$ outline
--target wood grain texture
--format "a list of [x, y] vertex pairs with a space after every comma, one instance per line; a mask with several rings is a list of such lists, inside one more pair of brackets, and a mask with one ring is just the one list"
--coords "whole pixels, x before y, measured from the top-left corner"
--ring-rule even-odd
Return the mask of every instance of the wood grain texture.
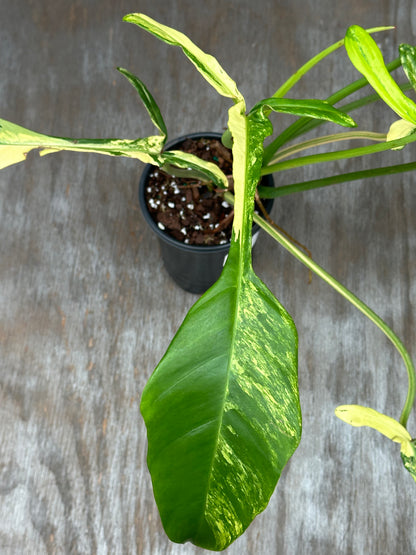
[[[160, 525], [147, 470], [145, 429], [139, 411], [139, 399], [146, 381], [195, 298], [174, 286], [161, 266], [158, 248], [138, 210], [137, 185], [141, 166], [132, 161], [62, 152], [42, 159], [32, 154], [27, 162], [0, 172], [0, 549], [1, 554], [99, 554], [192, 555], [203, 550], [169, 542]], [[171, 137], [194, 131], [223, 129], [229, 103], [210, 89], [177, 49], [170, 48], [133, 26], [121, 23], [122, 15], [139, 10], [186, 33], [204, 49], [217, 56], [245, 94], [248, 105], [272, 94], [288, 75], [312, 55], [341, 37], [350, 23], [368, 26], [394, 24], [397, 30], [376, 37], [389, 59], [395, 58], [399, 42], [416, 43], [416, 16], [411, 1], [250, 1], [132, 0], [18, 0], [0, 3], [0, 116], [40, 132], [75, 137], [144, 136], [154, 130], [135, 92], [114, 69], [119, 64], [140, 76], [159, 101]], [[398, 417], [407, 391], [402, 362], [379, 331], [317, 278], [308, 284], [308, 272], [264, 234], [254, 256], [255, 269], [294, 317], [300, 337], [299, 379], [303, 414], [303, 436], [300, 446], [284, 472], [267, 510], [256, 519], [244, 536], [227, 549], [227, 554], [411, 554], [416, 552], [415, 485], [400, 463], [398, 447], [371, 430], [350, 428], [332, 415], [337, 404], [360, 403]], [[416, 357], [415, 340], [416, 209], [415, 176], [403, 176], [343, 185], [280, 199], [272, 214], [287, 231], [309, 247], [315, 260], [336, 276], [390, 323]], [[325, 97], [357, 74], [346, 68], [344, 54], [335, 54], [294, 90], [298, 97]], [[379, 107], [363, 118], [368, 127], [383, 132], [395, 115]], [[287, 182], [331, 174], [315, 166], [287, 174]], [[336, 162], [332, 171], [370, 167], [368, 162]], [[400, 154], [390, 152], [389, 159], [411, 161], [415, 151], [412, 145]], [[415, 435], [416, 421], [412, 414], [408, 428]]]

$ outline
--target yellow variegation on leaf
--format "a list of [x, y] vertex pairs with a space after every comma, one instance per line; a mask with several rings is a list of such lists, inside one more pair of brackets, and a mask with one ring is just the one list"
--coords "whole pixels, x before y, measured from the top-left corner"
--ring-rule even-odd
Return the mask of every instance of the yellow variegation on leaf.
[[378, 431], [393, 441], [401, 444], [401, 456], [405, 467], [416, 481], [416, 447], [415, 442], [405, 427], [396, 420], [371, 408], [358, 405], [340, 405], [335, 410], [335, 415], [343, 421], [353, 426], [358, 427], [365, 426], [370, 427]]
[[[414, 133], [416, 129], [416, 124], [412, 122], [403, 119], [399, 119], [392, 124], [389, 129], [386, 139], [388, 141], [399, 139], [406, 137]], [[393, 150], [400, 150], [404, 148], [404, 146], [400, 146], [392, 149]]]

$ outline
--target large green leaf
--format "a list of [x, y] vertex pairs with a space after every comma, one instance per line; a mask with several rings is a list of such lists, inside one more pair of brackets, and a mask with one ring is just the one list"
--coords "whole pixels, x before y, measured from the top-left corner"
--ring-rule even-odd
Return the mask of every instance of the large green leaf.
[[222, 550], [243, 532], [257, 514], [265, 508], [283, 468], [298, 444], [300, 436], [300, 412], [297, 388], [297, 345], [295, 328], [289, 316], [262, 283], [250, 272], [238, 277], [233, 252], [220, 279], [191, 309], [165, 355], [146, 385], [141, 402], [141, 410], [147, 427], [148, 441], [148, 465], [151, 472], [155, 497], [166, 533], [175, 542], [190, 541], [207, 549]]
[[356, 126], [354, 120], [347, 114], [335, 108], [325, 101], [314, 99], [294, 99], [276, 98], [272, 97], [258, 102], [249, 113], [254, 114], [260, 110], [264, 111], [271, 110], [278, 112], [291, 114], [298, 116], [305, 116], [317, 119], [329, 121], [347, 127], [352, 127]]
[[372, 38], [364, 29], [357, 25], [352, 25], [347, 31], [345, 39], [345, 45], [349, 58], [357, 70], [361, 72], [384, 101], [403, 119], [411, 122], [416, 123], [416, 104], [404, 94], [389, 73], [385, 65], [382, 54], [376, 43]]
[[292, 319], [267, 288], [254, 273], [251, 264], [251, 229], [254, 193], [260, 173], [264, 137], [271, 131], [270, 121], [244, 117], [244, 102], [240, 101], [230, 109], [229, 128], [233, 136], [234, 179], [235, 191], [233, 238], [228, 258], [221, 277], [190, 310], [163, 358], [147, 383], [142, 396], [141, 409], [147, 427], [148, 439], [148, 464], [152, 477], [155, 497], [166, 532], [176, 542], [190, 541], [207, 549], [222, 550], [241, 534], [257, 514], [265, 508], [283, 468], [300, 441], [301, 421], [297, 381], [297, 334]]

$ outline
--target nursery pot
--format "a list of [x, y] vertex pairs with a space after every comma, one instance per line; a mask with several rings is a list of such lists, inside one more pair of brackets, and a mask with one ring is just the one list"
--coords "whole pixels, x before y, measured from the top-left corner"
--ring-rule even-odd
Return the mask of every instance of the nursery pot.
[[[149, 210], [145, 197], [145, 192], [148, 185], [149, 176], [159, 168], [147, 163], [139, 181], [139, 201], [142, 212], [146, 221], [159, 240], [160, 249], [165, 268], [176, 284], [186, 291], [199, 294], [205, 292], [219, 278], [230, 247], [230, 243], [218, 245], [198, 245], [186, 244], [176, 239], [158, 227]], [[221, 140], [221, 133], [206, 132], [189, 134], [170, 141], [165, 145], [167, 150], [178, 150], [178, 146], [186, 139], [211, 138]], [[262, 186], [275, 186], [271, 175], [262, 177]], [[265, 199], [264, 204], [266, 210], [270, 213], [273, 203], [273, 199]], [[253, 246], [260, 229], [259, 226], [253, 224]]]

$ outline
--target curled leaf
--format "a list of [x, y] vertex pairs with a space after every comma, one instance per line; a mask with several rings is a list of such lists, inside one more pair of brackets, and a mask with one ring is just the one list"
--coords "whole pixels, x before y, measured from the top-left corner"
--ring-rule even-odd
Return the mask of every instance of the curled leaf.
[[[415, 133], [416, 128], [416, 124], [402, 119], [396, 121], [391, 125], [387, 134], [386, 141], [389, 141], [403, 138]], [[400, 150], [404, 148], [404, 146], [397, 147], [391, 149], [393, 150]]]
[[367, 426], [377, 430], [391, 440], [402, 444], [411, 441], [411, 437], [408, 431], [396, 420], [371, 408], [358, 405], [341, 405], [336, 408], [335, 415], [346, 423], [356, 427]]
[[393, 441], [401, 444], [401, 457], [405, 466], [416, 482], [416, 444], [405, 427], [396, 420], [371, 408], [358, 405], [340, 405], [335, 410], [335, 415], [343, 421], [353, 426], [358, 427], [365, 426], [370, 427], [378, 431]]

